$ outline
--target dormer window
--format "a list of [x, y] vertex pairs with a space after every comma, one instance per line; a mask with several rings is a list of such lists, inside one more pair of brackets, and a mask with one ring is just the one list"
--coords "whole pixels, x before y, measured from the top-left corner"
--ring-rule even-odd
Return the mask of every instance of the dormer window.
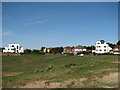
[[14, 47], [14, 45], [10, 46], [13, 47]]

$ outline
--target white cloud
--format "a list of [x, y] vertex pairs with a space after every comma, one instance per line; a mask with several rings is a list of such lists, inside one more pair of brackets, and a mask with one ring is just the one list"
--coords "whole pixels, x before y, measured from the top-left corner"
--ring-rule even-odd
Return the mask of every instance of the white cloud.
[[36, 24], [40, 23], [40, 24], [48, 22], [50, 20], [40, 20], [42, 21], [37, 21], [29, 23], [23, 24], [25, 25], [29, 25]]
[[7, 32], [2, 32], [2, 36], [7, 36], [11, 35], [11, 31], [5, 31]]

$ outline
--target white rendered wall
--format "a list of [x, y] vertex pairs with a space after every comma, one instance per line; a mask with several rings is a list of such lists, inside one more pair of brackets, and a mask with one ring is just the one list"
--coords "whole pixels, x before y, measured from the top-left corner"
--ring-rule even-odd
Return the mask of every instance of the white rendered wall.
[[[113, 49], [110, 47], [109, 46], [107, 43], [101, 44], [101, 42], [99, 41], [97, 41], [95, 47], [95, 53], [104, 53], [111, 52], [109, 51]], [[99, 43], [99, 44], [98, 45], [98, 43]]]
[[[22, 47], [18, 44], [9, 44], [8, 47], [4, 47], [6, 48], [2, 51], [5, 53], [9, 52], [12, 53], [24, 53], [24, 51], [23, 47]], [[12, 48], [12, 46], [13, 46], [13, 47]]]
[[86, 49], [74, 49], [75, 52], [86, 51]]

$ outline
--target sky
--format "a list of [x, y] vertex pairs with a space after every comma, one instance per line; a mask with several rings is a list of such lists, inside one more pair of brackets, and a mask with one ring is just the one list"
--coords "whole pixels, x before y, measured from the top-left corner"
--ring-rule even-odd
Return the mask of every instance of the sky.
[[41, 47], [45, 47], [74, 46], [80, 45], [87, 46], [94, 44], [98, 40], [105, 40], [106, 42], [115, 43], [118, 41], [118, 3], [116, 2], [3, 2], [2, 5], [2, 46], [8, 46], [8, 44], [13, 43], [17, 43], [23, 46], [23, 48], [36, 49], [40, 49]]

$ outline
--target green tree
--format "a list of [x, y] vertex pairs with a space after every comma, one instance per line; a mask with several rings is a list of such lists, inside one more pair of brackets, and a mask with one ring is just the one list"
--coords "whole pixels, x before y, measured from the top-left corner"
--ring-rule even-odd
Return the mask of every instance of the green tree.
[[44, 51], [45, 47], [41, 47], [41, 51]]
[[109, 44], [110, 47], [113, 48], [117, 45], [116, 44], [108, 43], [106, 44]]
[[44, 52], [40, 50], [35, 49], [30, 53], [35, 54], [46, 54]]
[[51, 48], [50, 53], [55, 54], [64, 52], [63, 51], [63, 47], [57, 47], [52, 49]]
[[120, 45], [120, 39], [117, 43], [117, 45]]
[[30, 54], [31, 53], [31, 49], [25, 49], [24, 52], [26, 54]]
[[39, 52], [39, 50], [35, 50], [35, 49], [31, 52], [34, 54], [38, 54]]
[[93, 46], [83, 46], [88, 50], [95, 50], [95, 46], [91, 45]]

